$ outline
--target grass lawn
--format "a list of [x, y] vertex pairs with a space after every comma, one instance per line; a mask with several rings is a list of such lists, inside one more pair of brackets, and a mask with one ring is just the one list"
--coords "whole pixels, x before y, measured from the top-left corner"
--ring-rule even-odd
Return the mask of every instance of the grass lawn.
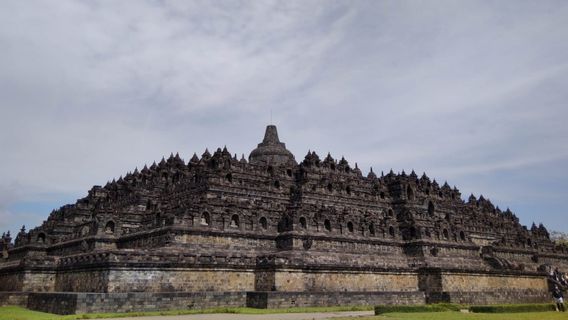
[[3, 320], [48, 320], [71, 319], [77, 319], [75, 318], [68, 318], [64, 316], [59, 316], [51, 314], [33, 311], [28, 310], [20, 307], [12, 306], [8, 306], [4, 307], [0, 307], [0, 319]]
[[373, 306], [337, 307], [316, 307], [277, 309], [236, 308], [217, 308], [197, 310], [179, 310], [167, 311], [145, 312], [115, 313], [88, 314], [72, 315], [63, 316], [29, 310], [21, 307], [12, 306], [0, 307], [0, 320], [64, 320], [87, 319], [120, 318], [120, 317], [170, 315], [201, 314], [206, 313], [228, 313], [251, 314], [291, 313], [322, 312], [351, 311], [362, 311], [373, 310]]
[[568, 312], [561, 313], [559, 312], [541, 312], [519, 313], [501, 313], [497, 314], [479, 313], [444, 312], [430, 312], [428, 313], [388, 313], [383, 315], [377, 316], [353, 318], [334, 318], [334, 320], [417, 320], [488, 320], [568, 320]]
[[[63, 316], [33, 311], [20, 307], [11, 306], [7, 307], [0, 307], [0, 320], [61, 320], [94, 319], [126, 317], [138, 316], [167, 315], [176, 315], [206, 313], [229, 313], [252, 314], [287, 313], [298, 312], [319, 312], [352, 311], [372, 310], [372, 307], [315, 307], [305, 308], [271, 309], [237, 308], [219, 308], [199, 310], [186, 310], [155, 312], [147, 312], [92, 314], [71, 315]], [[467, 320], [471, 319], [478, 320], [568, 320], [568, 313], [550, 312], [508, 313], [493, 314], [450, 312], [429, 312], [427, 313], [388, 313], [383, 315], [366, 317], [352, 318], [336, 318], [334, 319], [353, 320]]]

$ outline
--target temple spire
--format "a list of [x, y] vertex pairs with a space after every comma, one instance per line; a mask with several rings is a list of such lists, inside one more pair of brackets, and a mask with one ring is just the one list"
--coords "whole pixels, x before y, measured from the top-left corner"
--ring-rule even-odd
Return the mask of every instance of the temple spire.
[[268, 125], [265, 132], [264, 138], [262, 143], [265, 144], [276, 144], [280, 143], [278, 136], [277, 129], [275, 125]]
[[278, 135], [276, 125], [267, 125], [263, 141], [252, 151], [249, 157], [250, 164], [261, 164], [259, 163], [276, 165], [285, 164], [296, 164], [294, 157], [290, 151], [286, 149], [285, 143], [280, 142]]

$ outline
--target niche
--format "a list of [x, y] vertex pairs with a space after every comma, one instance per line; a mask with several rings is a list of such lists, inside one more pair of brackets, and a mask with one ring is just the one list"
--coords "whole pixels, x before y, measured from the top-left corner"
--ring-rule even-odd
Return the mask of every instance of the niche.
[[106, 223], [105, 228], [105, 233], [108, 234], [113, 234], [115, 231], [115, 223], [112, 221], [110, 221]]
[[407, 186], [407, 198], [409, 201], [413, 201], [414, 199], [414, 193], [413, 189], [409, 186]]
[[430, 200], [428, 206], [428, 214], [431, 216], [435, 215], [434, 214], [435, 209], [433, 204]]
[[300, 222], [300, 226], [302, 229], [306, 229], [307, 227], [307, 222], [305, 217], [300, 217], [299, 222]]
[[45, 243], [46, 237], [45, 233], [39, 233], [37, 237], [37, 242], [40, 243]]
[[259, 223], [262, 229], [265, 230], [267, 229], [267, 219], [265, 217], [261, 217], [259, 221]]
[[409, 231], [410, 231], [410, 238], [412, 239], [416, 239], [417, 235], [417, 231], [416, 231], [415, 227], [411, 227]]
[[331, 230], [331, 224], [329, 220], [327, 218], [324, 222], [324, 227], [326, 231], [330, 232]]
[[208, 212], [204, 212], [203, 214], [202, 212], [200, 223], [202, 225], [210, 225], [210, 216]]
[[231, 217], [230, 227], [233, 228], [238, 228], [240, 224], [239, 223], [239, 219], [238, 214], [237, 216], [236, 214]]

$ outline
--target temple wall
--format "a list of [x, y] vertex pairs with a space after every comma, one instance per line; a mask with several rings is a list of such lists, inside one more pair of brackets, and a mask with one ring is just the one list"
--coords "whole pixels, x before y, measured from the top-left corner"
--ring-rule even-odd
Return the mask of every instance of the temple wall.
[[399, 305], [408, 304], [425, 304], [425, 296], [423, 292], [414, 291], [410, 292], [393, 291], [377, 292], [277, 292], [247, 292], [247, 306], [257, 308], [284, 308], [314, 306], [359, 306], [364, 305], [395, 304]]
[[276, 249], [275, 243], [273, 238], [266, 239], [254, 237], [245, 237], [221, 235], [209, 234], [205, 235], [199, 234], [186, 234], [174, 237], [177, 243], [188, 244], [192, 246], [201, 247], [211, 249], [211, 246], [226, 248], [238, 248], [240, 247], [249, 249], [253, 248], [260, 249], [272, 250]]
[[475, 305], [508, 304], [539, 303], [546, 303], [551, 302], [550, 293], [547, 291], [532, 289], [505, 289], [490, 291], [457, 291], [449, 292], [429, 293], [426, 299], [427, 303], [441, 303], [439, 302]]
[[521, 274], [516, 275], [471, 273], [462, 273], [442, 272], [439, 270], [425, 270], [420, 273], [420, 287], [427, 295], [426, 303], [437, 303], [442, 302], [466, 304], [492, 304], [515, 303], [540, 303], [550, 301], [546, 277], [542, 276]]
[[198, 233], [177, 234], [172, 239], [168, 239], [165, 234], [147, 235], [124, 239], [118, 244], [118, 248], [151, 248], [162, 247], [168, 245], [191, 245], [192, 248], [209, 250], [217, 248], [228, 248], [235, 249], [244, 248], [248, 249], [252, 248], [268, 250], [272, 250], [276, 249], [275, 243], [272, 237], [265, 238], [246, 234], [239, 235], [236, 230], [233, 234], [227, 233], [202, 231]]
[[460, 274], [444, 273], [442, 276], [442, 291], [463, 291], [467, 292], [488, 291], [497, 291], [506, 288], [511, 290], [526, 289], [530, 289], [548, 291], [547, 281], [545, 277], [537, 276], [507, 275], [470, 274]]
[[[311, 250], [322, 251], [329, 251], [351, 253], [369, 253], [381, 255], [403, 255], [403, 251], [402, 246], [377, 243], [362, 239], [352, 240], [344, 240], [344, 241], [332, 239], [314, 239], [311, 245]], [[297, 239], [295, 245], [300, 248], [303, 243], [301, 239]]]
[[4, 292], [0, 291], [0, 306], [16, 306], [27, 307], [28, 297], [29, 294], [26, 292]]
[[178, 292], [183, 291], [187, 292], [206, 291], [254, 291], [255, 287], [255, 277], [254, 270], [212, 269], [132, 269], [113, 269], [109, 273], [108, 288], [108, 292]]
[[73, 270], [71, 271], [61, 271], [57, 274], [56, 281], [55, 291], [62, 292], [107, 292], [109, 270]]
[[24, 279], [23, 284], [22, 291], [47, 292], [54, 291], [55, 287], [56, 271], [26, 271], [24, 274]]
[[286, 271], [282, 271], [276, 271], [274, 277], [274, 286], [277, 291], [287, 291], [291, 292], [296, 291], [322, 291], [326, 292], [335, 291], [341, 292], [348, 291], [418, 291], [418, 277], [416, 273], [374, 273], [370, 272], [328, 271], [307, 272], [290, 270]]
[[517, 252], [499, 251], [495, 250], [495, 256], [501, 258], [507, 259], [508, 260], [516, 262], [514, 263], [532, 264], [534, 263], [531, 258], [534, 254], [530, 252], [525, 252], [521, 253]]
[[30, 293], [27, 299], [27, 307], [33, 310], [61, 314], [66, 314], [130, 312], [136, 311], [143, 312], [166, 310], [199, 309], [218, 307], [244, 307], [246, 303], [246, 292], [185, 292], [163, 293], [146, 292], [126, 293], [59, 293]]
[[0, 291], [10, 292], [19, 291], [24, 291], [45, 292], [54, 291], [55, 285], [56, 271], [14, 271], [0, 274]]
[[0, 274], [0, 291], [22, 291], [24, 280], [24, 273], [22, 272], [12, 272], [8, 273], [4, 273]]
[[275, 283], [275, 272], [271, 270], [262, 270], [260, 271], [256, 271], [255, 274], [255, 291], [274, 291], [276, 290]]
[[[435, 246], [438, 248], [437, 258], [442, 258], [446, 257], [453, 258], [459, 257], [463, 258], [476, 259], [480, 258], [479, 254], [479, 250], [476, 246], [473, 250], [471, 247], [467, 248], [456, 247], [446, 246], [445, 247], [443, 243]], [[429, 251], [426, 255], [432, 255]]]
[[90, 237], [92, 238], [81, 238], [72, 240], [65, 243], [57, 244], [47, 250], [47, 254], [51, 256], [67, 256], [75, 254], [80, 254], [86, 251], [95, 249], [100, 250], [109, 250], [116, 249], [116, 245], [112, 240], [106, 239], [97, 239]]
[[335, 238], [308, 238], [292, 237], [279, 240], [281, 248], [292, 250], [302, 258], [296, 259], [300, 263], [294, 262], [296, 267], [301, 268], [305, 266], [328, 267], [334, 267], [338, 266], [347, 267], [379, 268], [388, 269], [404, 269], [408, 268], [408, 260], [401, 245], [366, 241], [362, 239], [352, 240], [347, 239], [343, 240]]
[[58, 256], [63, 256], [81, 253], [85, 251], [82, 246], [82, 242], [80, 239], [76, 239], [63, 244], [59, 244], [49, 248], [48, 253], [49, 255]]

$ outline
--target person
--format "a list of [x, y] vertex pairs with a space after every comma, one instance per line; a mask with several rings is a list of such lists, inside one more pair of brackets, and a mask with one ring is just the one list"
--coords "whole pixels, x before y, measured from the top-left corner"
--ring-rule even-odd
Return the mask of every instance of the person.
[[555, 285], [552, 295], [555, 300], [556, 305], [559, 311], [565, 312], [565, 309], [563, 299], [563, 294], [561, 290]]
[[563, 286], [568, 286], [568, 278], [567, 280], [566, 275], [565, 273], [561, 273], [561, 282]]

